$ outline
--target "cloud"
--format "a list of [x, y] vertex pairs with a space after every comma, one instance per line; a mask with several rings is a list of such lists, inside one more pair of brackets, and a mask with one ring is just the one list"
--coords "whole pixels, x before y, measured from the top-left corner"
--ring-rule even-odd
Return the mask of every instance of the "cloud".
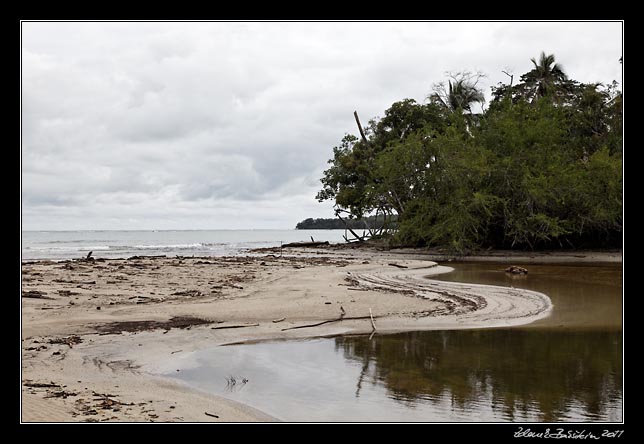
[[352, 113], [357, 109], [363, 122], [380, 115], [395, 101], [411, 97], [421, 102], [449, 70], [481, 70], [487, 73], [484, 88], [507, 80], [501, 70], [510, 66], [517, 77], [531, 68], [529, 59], [543, 50], [554, 53], [574, 79], [586, 81], [621, 79], [621, 23], [240, 23], [236, 22], [174, 23], [98, 23], [26, 22], [22, 24], [22, 219], [24, 229], [187, 228], [289, 228], [305, 217], [332, 217], [331, 203], [319, 204], [314, 198], [332, 149], [347, 132], [356, 133]]

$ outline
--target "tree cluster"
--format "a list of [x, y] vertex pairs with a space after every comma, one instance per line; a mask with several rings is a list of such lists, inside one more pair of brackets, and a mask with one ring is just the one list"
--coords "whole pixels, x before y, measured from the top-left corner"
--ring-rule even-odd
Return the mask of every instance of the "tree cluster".
[[[370, 216], [364, 219], [349, 219], [344, 221], [337, 218], [308, 218], [296, 224], [296, 229], [341, 229], [350, 228], [355, 230], [360, 229], [366, 229], [380, 227], [386, 222], [383, 216]], [[395, 218], [393, 218], [393, 222], [395, 223]]]
[[478, 77], [466, 72], [452, 75], [447, 85], [438, 83], [425, 104], [409, 98], [392, 104], [383, 117], [369, 121], [361, 138], [347, 134], [333, 150], [333, 157], [321, 180], [323, 187], [317, 196], [319, 201], [334, 200], [336, 214], [360, 219], [375, 213], [398, 218], [393, 242], [408, 246], [444, 246], [460, 252], [482, 248], [559, 248], [620, 247], [622, 238], [622, 95], [614, 81], [610, 84], [584, 84], [568, 78], [553, 56], [542, 54], [538, 60], [532, 59], [535, 68], [520, 77], [520, 83], [500, 84], [492, 88], [492, 101], [481, 113], [474, 113], [471, 105], [484, 100], [477, 86]]

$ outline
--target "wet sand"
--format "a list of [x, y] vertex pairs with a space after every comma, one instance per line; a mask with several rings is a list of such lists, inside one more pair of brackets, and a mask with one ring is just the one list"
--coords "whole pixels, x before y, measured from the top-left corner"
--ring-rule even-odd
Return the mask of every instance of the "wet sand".
[[372, 332], [372, 319], [379, 333], [412, 330], [472, 328], [525, 324], [548, 315], [551, 306], [546, 295], [525, 290], [425, 280], [423, 276], [447, 272], [451, 270], [414, 255], [412, 259], [398, 253], [328, 249], [291, 251], [281, 258], [276, 251], [265, 251], [251, 257], [217, 258], [136, 258], [125, 260], [46, 262], [27, 262], [22, 265], [22, 421], [180, 421], [197, 422], [272, 421], [271, 417], [249, 407], [191, 389], [155, 374], [173, 371], [167, 358], [208, 346], [253, 340], [298, 338]]

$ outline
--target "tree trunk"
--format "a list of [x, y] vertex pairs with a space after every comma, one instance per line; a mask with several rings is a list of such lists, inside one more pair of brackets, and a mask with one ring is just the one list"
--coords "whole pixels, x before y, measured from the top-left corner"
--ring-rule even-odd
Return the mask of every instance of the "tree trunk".
[[[336, 214], [337, 217], [344, 222], [346, 228], [354, 235], [356, 239], [360, 241], [364, 241], [364, 239], [357, 234], [348, 226], [347, 221], [346, 221], [338, 214]], [[347, 240], [346, 236], [345, 235], [345, 240]]]
[[367, 145], [368, 143], [368, 141], [365, 135], [364, 131], [362, 127], [358, 116], [357, 111], [354, 111], [354, 116], [360, 133], [363, 140]]

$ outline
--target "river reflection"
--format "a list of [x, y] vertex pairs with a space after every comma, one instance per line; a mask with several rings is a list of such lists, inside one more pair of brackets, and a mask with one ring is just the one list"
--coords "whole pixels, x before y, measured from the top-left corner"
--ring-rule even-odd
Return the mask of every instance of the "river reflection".
[[570, 420], [591, 421], [621, 420], [622, 376], [622, 337], [618, 332], [596, 331], [589, 332], [521, 331], [510, 329], [478, 330], [417, 332], [377, 337], [370, 341], [363, 337], [335, 338], [335, 347], [346, 359], [361, 363], [362, 369], [356, 385], [355, 395], [359, 396], [364, 384], [380, 384], [387, 388], [387, 396], [410, 406], [425, 403], [434, 403], [441, 406], [447, 397], [453, 411], [465, 414], [470, 413], [475, 421], [485, 403], [492, 411], [492, 417], [507, 421], [530, 420], [553, 422]]

